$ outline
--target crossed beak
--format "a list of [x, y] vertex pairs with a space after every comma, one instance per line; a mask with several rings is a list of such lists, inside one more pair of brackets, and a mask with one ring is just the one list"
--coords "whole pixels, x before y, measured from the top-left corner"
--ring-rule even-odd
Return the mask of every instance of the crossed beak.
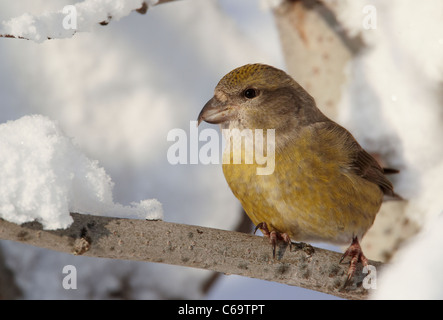
[[222, 102], [215, 97], [214, 97], [208, 101], [203, 108], [198, 116], [198, 122], [197, 126], [203, 121], [213, 124], [217, 124], [222, 123], [231, 119], [234, 114], [234, 110], [228, 105], [224, 102]]

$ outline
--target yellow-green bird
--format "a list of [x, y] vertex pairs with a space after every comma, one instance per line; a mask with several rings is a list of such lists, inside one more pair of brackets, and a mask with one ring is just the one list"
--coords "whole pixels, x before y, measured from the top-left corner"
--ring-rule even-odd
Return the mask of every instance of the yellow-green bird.
[[[373, 223], [385, 195], [396, 197], [391, 182], [385, 177], [383, 169], [372, 156], [365, 151], [348, 131], [324, 115], [317, 107], [313, 97], [285, 72], [271, 66], [260, 64], [248, 64], [233, 70], [222, 78], [215, 89], [213, 98], [208, 101], [198, 116], [198, 124], [202, 121], [220, 125], [224, 132], [252, 132], [254, 136], [246, 135], [232, 135], [233, 139], [243, 139], [244, 144], [231, 143], [223, 152], [223, 172], [231, 190], [240, 201], [249, 218], [271, 240], [274, 255], [277, 240], [281, 239], [290, 244], [291, 240], [307, 242], [314, 241], [342, 244], [351, 244], [342, 257], [350, 256], [351, 260], [347, 280], [353, 277], [358, 261], [367, 266], [368, 262], [361, 249], [359, 242]], [[263, 132], [263, 144], [269, 143], [275, 156], [273, 168], [266, 174], [258, 174], [257, 168], [263, 168], [264, 164], [251, 157], [254, 151], [260, 150], [255, 136]], [[240, 152], [241, 162], [235, 163], [236, 152]], [[267, 134], [270, 129], [274, 129], [274, 136]], [[255, 146], [248, 149], [248, 141]]]

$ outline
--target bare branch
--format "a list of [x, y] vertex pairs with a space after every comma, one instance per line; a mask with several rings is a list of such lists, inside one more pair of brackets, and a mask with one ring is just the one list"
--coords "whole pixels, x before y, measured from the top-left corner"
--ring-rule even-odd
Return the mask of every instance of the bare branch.
[[[348, 299], [367, 299], [368, 291], [361, 286], [365, 274], [358, 272], [354, 283], [343, 289], [345, 281], [348, 264], [338, 264], [341, 254], [307, 245], [293, 244], [291, 251], [285, 244], [280, 246], [275, 261], [272, 257], [271, 249], [267, 239], [249, 234], [160, 221], [148, 221], [87, 215], [72, 213], [74, 222], [68, 229], [52, 231], [42, 230], [41, 224], [36, 222], [19, 225], [0, 219], [0, 239], [17, 241], [35, 246], [63, 252], [101, 258], [145, 261], [192, 267], [211, 270], [227, 274], [233, 274], [288, 284], [326, 293]], [[380, 262], [369, 262], [379, 270]]]

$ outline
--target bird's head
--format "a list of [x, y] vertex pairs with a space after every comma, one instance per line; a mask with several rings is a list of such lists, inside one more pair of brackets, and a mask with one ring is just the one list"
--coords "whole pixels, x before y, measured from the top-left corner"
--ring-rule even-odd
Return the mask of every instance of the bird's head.
[[281, 129], [293, 127], [303, 123], [309, 118], [309, 120], [323, 116], [320, 111], [316, 108], [314, 99], [291, 77], [285, 72], [271, 66], [262, 64], [248, 64], [233, 70], [223, 77], [215, 88], [214, 95], [206, 104], [198, 116], [198, 125], [203, 121], [215, 124], [221, 124], [222, 128], [255, 129]]

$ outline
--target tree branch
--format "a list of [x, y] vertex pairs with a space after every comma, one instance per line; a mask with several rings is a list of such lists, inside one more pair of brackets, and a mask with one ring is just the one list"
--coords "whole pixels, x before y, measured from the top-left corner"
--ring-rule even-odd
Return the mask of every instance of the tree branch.
[[[132, 10], [141, 14], [146, 14], [150, 6], [154, 6], [174, 1], [178, 1], [176, 0], [158, 0], [158, 2], [150, 5], [145, 1], [143, 1], [141, 6], [142, 7]], [[29, 38], [12, 34], [1, 34], [0, 32], [0, 38], [9, 38], [26, 40], [30, 40]], [[113, 17], [109, 12], [106, 20], [98, 21], [95, 23], [105, 26], [109, 24], [113, 18]], [[71, 37], [77, 33], [77, 30], [73, 30], [72, 34], [69, 36]], [[45, 39], [50, 40], [55, 39], [49, 36]]]
[[[234, 274], [297, 286], [330, 294], [347, 299], [367, 299], [368, 291], [361, 286], [365, 274], [357, 272], [354, 283], [343, 289], [348, 265], [339, 263], [340, 253], [300, 244], [293, 244], [292, 250], [282, 244], [277, 251], [277, 258], [273, 260], [269, 241], [261, 237], [242, 233], [161, 221], [151, 221], [116, 218], [70, 213], [74, 220], [73, 224], [67, 229], [54, 231], [42, 230], [41, 223], [35, 222], [19, 225], [0, 219], [0, 239], [10, 240], [58, 251], [94, 257], [163, 263], [211, 270], [227, 274]], [[376, 267], [378, 272], [381, 263], [371, 261], [370, 264]]]
[[350, 37], [344, 28], [336, 18], [337, 9], [328, 2], [313, 0], [284, 0], [273, 11], [276, 24], [280, 37], [283, 52], [288, 72], [314, 97], [319, 108], [330, 118], [336, 119], [338, 114], [337, 107], [341, 100], [342, 87], [347, 81], [346, 67], [351, 59], [365, 47], [360, 35]]

